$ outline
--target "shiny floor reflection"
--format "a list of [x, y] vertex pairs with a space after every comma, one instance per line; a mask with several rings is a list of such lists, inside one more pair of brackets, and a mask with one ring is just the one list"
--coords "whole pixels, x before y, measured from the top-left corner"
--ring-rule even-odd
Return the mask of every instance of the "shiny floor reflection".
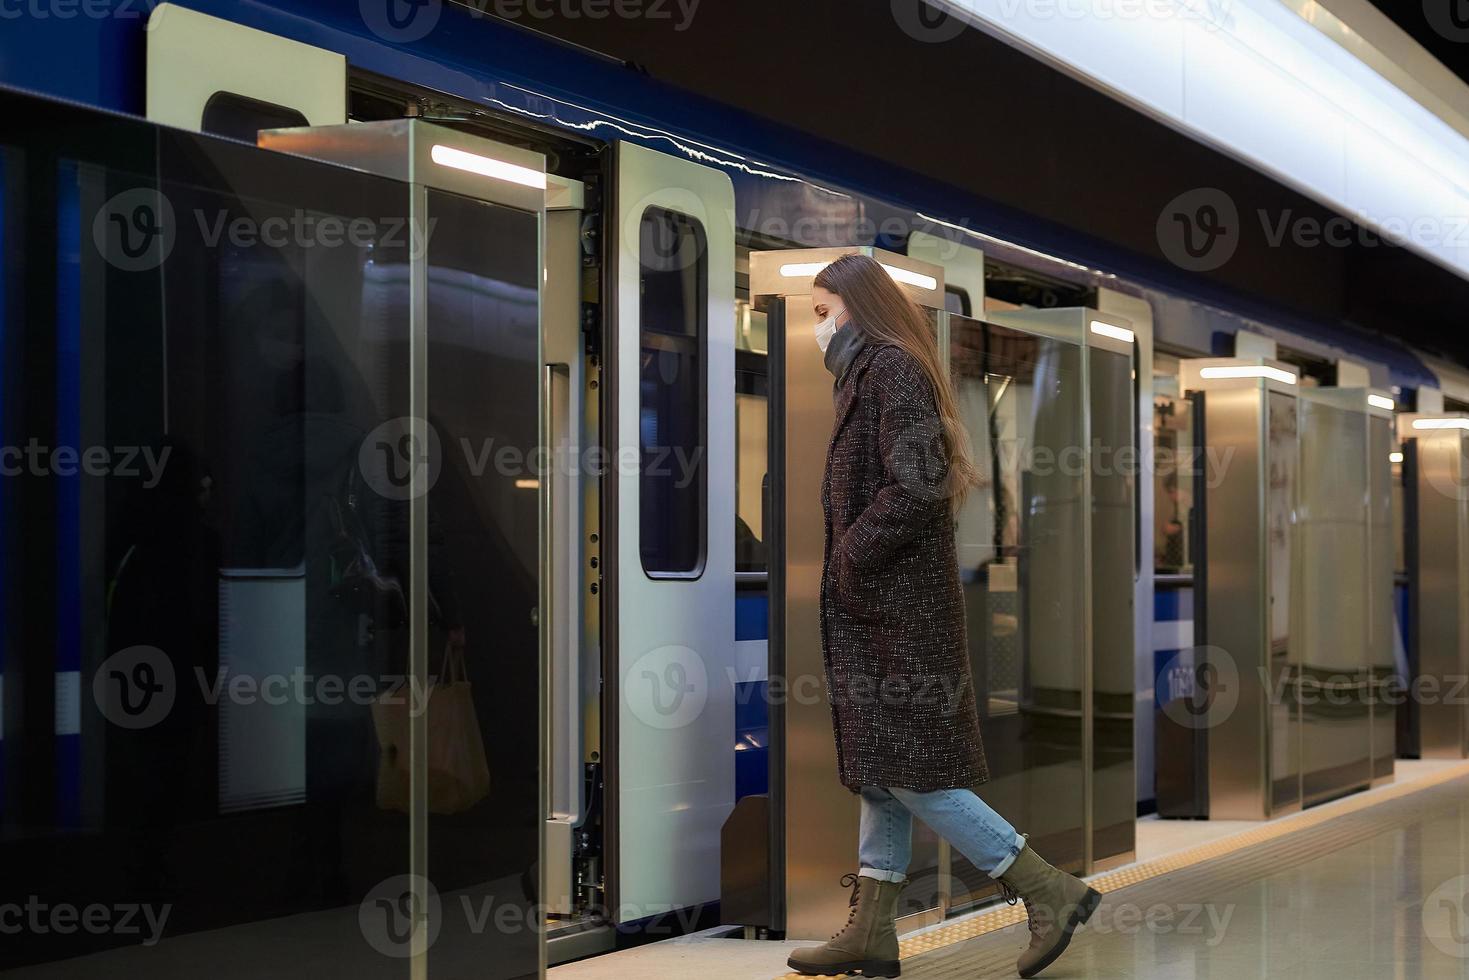
[[[1336, 848], [1329, 827], [1303, 833], [1275, 844], [1108, 894], [1093, 923], [1079, 933], [1066, 957], [1044, 973], [1045, 977], [1274, 978], [1469, 978], [1469, 786], [1459, 781], [1457, 799], [1429, 793], [1423, 801], [1402, 801], [1419, 812], [1397, 819], [1365, 839]], [[927, 978], [1008, 976], [1006, 957], [1023, 942], [1023, 926], [1011, 928], [905, 963], [904, 977]]]

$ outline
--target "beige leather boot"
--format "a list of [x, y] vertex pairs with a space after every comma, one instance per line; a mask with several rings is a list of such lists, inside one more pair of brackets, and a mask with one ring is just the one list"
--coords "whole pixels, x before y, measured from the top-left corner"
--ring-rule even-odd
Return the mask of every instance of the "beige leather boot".
[[1027, 845], [1000, 879], [1002, 893], [1013, 905], [1017, 896], [1025, 902], [1031, 936], [1030, 945], [1017, 959], [1017, 970], [1021, 978], [1034, 977], [1057, 959], [1068, 947], [1073, 931], [1090, 919], [1101, 899], [1101, 894], [1076, 877], [1055, 868], [1041, 858]]
[[843, 877], [842, 885], [852, 887], [849, 916], [846, 926], [824, 945], [796, 950], [788, 959], [788, 965], [797, 972], [806, 975], [862, 974], [867, 977], [896, 977], [900, 976], [899, 949], [895, 928], [895, 915], [898, 896], [903, 884], [850, 874]]

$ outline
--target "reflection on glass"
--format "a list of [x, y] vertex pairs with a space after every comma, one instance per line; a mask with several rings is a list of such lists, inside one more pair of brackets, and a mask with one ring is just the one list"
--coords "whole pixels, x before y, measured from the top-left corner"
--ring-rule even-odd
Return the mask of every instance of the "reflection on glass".
[[1298, 682], [1297, 659], [1292, 628], [1293, 565], [1297, 543], [1295, 516], [1298, 475], [1298, 423], [1296, 398], [1277, 392], [1269, 392], [1267, 415], [1267, 474], [1266, 503], [1267, 571], [1269, 579], [1269, 637], [1266, 672], [1270, 691], [1286, 691], [1288, 696], [1268, 698], [1273, 811], [1300, 801], [1300, 754], [1298, 698], [1294, 694]]
[[1193, 560], [1189, 550], [1193, 511], [1195, 468], [1191, 447], [1195, 444], [1191, 401], [1181, 397], [1159, 396], [1154, 398], [1154, 436], [1156, 465], [1153, 469], [1154, 497], [1154, 564], [1156, 572], [1166, 574], [1192, 574]]
[[[942, 901], [940, 886], [940, 838], [920, 820], [915, 818], [913, 822], [913, 849], [907, 879], [899, 896], [899, 915], [917, 913], [940, 908]], [[931, 309], [924, 308], [931, 334], [936, 337], [938, 329], [937, 312]]]
[[1135, 418], [1131, 355], [1093, 347], [1088, 351], [1092, 454], [1091, 479], [1092, 507], [1091, 532], [1092, 569], [1091, 632], [1093, 725], [1092, 860], [1100, 861], [1133, 852], [1136, 815], [1136, 786], [1133, 767], [1134, 673], [1133, 612], [1135, 555]]
[[[740, 572], [762, 572], [767, 570], [767, 548], [764, 542], [764, 491], [769, 462], [768, 451], [768, 371], [764, 354], [741, 349], [736, 352], [736, 417], [736, 509], [735, 548], [736, 570]], [[756, 313], [760, 321], [763, 342], [764, 312]]]
[[[69, 447], [98, 466], [46, 465], [5, 480], [0, 492], [0, 642], [5, 665], [0, 902], [27, 895], [53, 908], [142, 906], [162, 916], [155, 946], [115, 930], [27, 931], [0, 941], [0, 968], [67, 959], [67, 976], [201, 976], [226, 942], [240, 970], [285, 972], [281, 951], [308, 942], [333, 950], [335, 968], [363, 978], [407, 976], [406, 962], [375, 950], [358, 919], [362, 902], [408, 870], [408, 818], [379, 802], [382, 769], [373, 705], [404, 668], [408, 567], [406, 507], [361, 464], [370, 434], [407, 413], [407, 189], [400, 184], [227, 142], [5, 94], [0, 105], [11, 124], [0, 152], [5, 350], [26, 356], [0, 359], [0, 444]], [[217, 235], [220, 229], [306, 228], [302, 234]], [[329, 222], [354, 235], [313, 238]], [[134, 160], [143, 175], [114, 164]]]
[[1370, 618], [1368, 583], [1371, 571], [1363, 557], [1367, 552], [1367, 419], [1365, 414], [1304, 398], [1300, 399], [1301, 463], [1296, 531], [1299, 539], [1296, 600], [1300, 619], [1297, 667], [1302, 687], [1301, 701], [1303, 793], [1306, 804], [1370, 781], [1371, 730], [1366, 684]]
[[[966, 598], [971, 658], [991, 779], [981, 790], [986, 801], [1030, 836], [1040, 852], [1058, 866], [1079, 867], [1083, 855], [1081, 701], [1083, 677], [1082, 563], [1078, 560], [1082, 521], [1080, 354], [1076, 346], [953, 315], [949, 318], [951, 370], [959, 405], [984, 482], [968, 496], [958, 520], [958, 554]], [[954, 905], [981, 899], [992, 887], [989, 876], [955, 854]]]
[[[428, 248], [429, 418], [442, 448], [442, 467], [429, 495], [430, 672], [443, 675], [445, 657], [462, 655], [471, 698], [429, 710], [429, 877], [456, 917], [462, 908], [489, 909], [522, 923], [533, 921], [535, 866], [539, 849], [538, 699], [526, 695], [539, 687], [538, 632], [533, 613], [538, 599], [538, 459], [538, 218], [532, 214], [431, 189], [427, 200], [434, 230]], [[443, 933], [430, 952], [429, 975], [504, 977], [534, 976], [538, 965], [537, 937], [530, 927]], [[451, 778], [468, 788], [463, 792], [439, 790]]]
[[704, 559], [705, 446], [704, 373], [706, 369], [708, 269], [703, 227], [694, 219], [666, 209], [649, 208], [641, 219], [639, 253], [641, 392], [640, 429], [641, 460], [640, 513], [640, 545], [643, 568], [649, 575], [698, 576]]

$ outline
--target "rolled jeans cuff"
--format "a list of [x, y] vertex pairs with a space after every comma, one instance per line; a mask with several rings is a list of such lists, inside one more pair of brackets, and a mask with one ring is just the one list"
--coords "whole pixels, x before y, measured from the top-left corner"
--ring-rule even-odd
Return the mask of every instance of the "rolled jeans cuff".
[[906, 874], [900, 872], [877, 869], [866, 867], [862, 867], [859, 871], [859, 876], [866, 877], [885, 882], [903, 882], [906, 878]]
[[1026, 839], [1017, 832], [1010, 853], [988, 874], [993, 879], [999, 879], [1013, 863], [1020, 853], [1027, 845]]

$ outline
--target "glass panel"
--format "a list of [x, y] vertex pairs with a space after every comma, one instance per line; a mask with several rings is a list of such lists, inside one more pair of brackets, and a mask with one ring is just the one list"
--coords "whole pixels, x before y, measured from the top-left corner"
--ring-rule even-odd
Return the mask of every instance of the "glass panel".
[[736, 322], [737, 326], [736, 349], [762, 355], [768, 354], [768, 327], [766, 311], [754, 307], [745, 299], [736, 299]]
[[0, 942], [0, 968], [69, 958], [67, 976], [199, 976], [217, 970], [219, 949], [229, 949], [232, 970], [261, 975], [300, 974], [303, 948], [331, 949], [333, 971], [365, 978], [407, 976], [401, 900], [410, 834], [393, 759], [380, 750], [373, 716], [404, 670], [408, 526], [398, 484], [369, 462], [387, 421], [407, 415], [407, 191], [401, 184], [237, 144], [13, 95], [0, 95], [7, 126], [0, 149], [0, 210], [4, 213], [0, 445], [36, 447], [23, 472], [0, 479], [0, 635], [5, 707], [0, 903], [31, 897], [51, 915], [105, 923], [72, 930], [29, 928]]
[[1302, 787], [1306, 803], [1370, 781], [1370, 711], [1365, 687], [1370, 624], [1368, 547], [1367, 418], [1364, 412], [1348, 410], [1303, 398], [1300, 402], [1301, 463], [1295, 532], [1299, 539], [1296, 592], [1302, 736]]
[[[959, 516], [958, 551], [966, 598], [971, 658], [991, 779], [981, 790], [985, 800], [1030, 837], [1037, 849], [1056, 865], [1078, 870], [1083, 857], [1082, 736], [1083, 566], [1074, 559], [1083, 521], [1080, 351], [1070, 344], [952, 315], [949, 319], [951, 371], [959, 404], [985, 483], [970, 493]], [[988, 875], [954, 854], [954, 904], [958, 907], [983, 897], [993, 887]]]
[[765, 572], [768, 564], [765, 531], [764, 497], [769, 463], [768, 442], [768, 376], [765, 356], [739, 351], [736, 360], [736, 460], [736, 529], [735, 550], [736, 570], [740, 572]]
[[653, 207], [644, 212], [640, 227], [641, 441], [640, 534], [643, 569], [651, 576], [699, 577], [704, 558], [706, 468], [704, 459], [707, 328], [707, 254], [703, 228], [694, 218]]
[[1153, 425], [1157, 465], [1153, 467], [1154, 499], [1154, 571], [1161, 574], [1193, 574], [1193, 559], [1191, 553], [1195, 468], [1192, 404], [1188, 399], [1180, 397], [1155, 397]]
[[1097, 861], [1133, 852], [1137, 791], [1133, 765], [1134, 743], [1133, 729], [1135, 668], [1133, 607], [1134, 591], [1136, 459], [1132, 357], [1118, 352], [1089, 348], [1093, 501], [1091, 527], [1092, 559], [1093, 797], [1093, 859]]
[[[942, 904], [940, 864], [940, 837], [920, 819], [913, 820], [912, 853], [907, 879], [899, 896], [898, 915], [913, 914], [940, 908]], [[938, 332], [937, 311], [924, 307], [923, 311], [928, 320], [930, 330], [936, 339]]]
[[430, 672], [443, 674], [443, 656], [462, 653], [468, 686], [449, 688], [442, 718], [436, 701], [429, 710], [429, 879], [441, 899], [444, 924], [430, 953], [430, 975], [497, 977], [534, 976], [538, 968], [538, 935], [532, 910], [539, 843], [539, 699], [539, 644], [534, 612], [539, 597], [538, 486], [547, 462], [536, 453], [539, 411], [538, 216], [430, 189], [427, 207], [433, 230], [428, 249], [429, 418], [444, 457], [429, 498]]
[[[1273, 391], [1268, 396], [1267, 434], [1268, 484], [1266, 490], [1267, 572], [1269, 576], [1269, 637], [1265, 680], [1267, 691], [1295, 692], [1299, 677], [1300, 656], [1292, 629], [1292, 576], [1297, 542], [1295, 518], [1299, 448], [1296, 398]], [[1267, 697], [1272, 810], [1299, 802], [1300, 752], [1298, 698], [1289, 695], [1281, 698]]]

